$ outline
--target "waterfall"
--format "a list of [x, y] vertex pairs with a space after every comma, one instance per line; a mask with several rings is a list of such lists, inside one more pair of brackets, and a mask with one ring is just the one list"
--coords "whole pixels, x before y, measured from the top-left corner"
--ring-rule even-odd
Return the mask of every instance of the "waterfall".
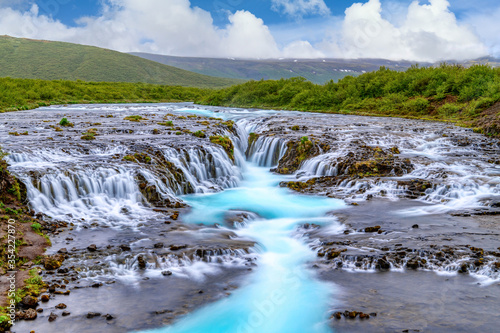
[[259, 166], [272, 167], [277, 165], [279, 161], [284, 155], [287, 148], [287, 144], [288, 140], [282, 138], [270, 137], [259, 137], [256, 141], [251, 144], [247, 151], [247, 156], [249, 160]]

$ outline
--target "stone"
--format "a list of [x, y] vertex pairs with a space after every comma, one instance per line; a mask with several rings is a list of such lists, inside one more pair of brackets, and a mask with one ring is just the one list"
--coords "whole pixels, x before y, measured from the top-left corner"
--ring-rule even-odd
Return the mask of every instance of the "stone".
[[62, 314], [62, 316], [69, 316], [71, 313], [67, 311], [63, 311]]
[[172, 272], [170, 271], [162, 271], [162, 275], [164, 276], [168, 276], [172, 275]]
[[175, 251], [182, 249], [187, 248], [187, 245], [171, 245], [170, 248], [170, 250]]
[[374, 232], [378, 232], [381, 227], [379, 226], [375, 226], [373, 227], [368, 227], [363, 230], [368, 233]]
[[119, 246], [122, 251], [130, 251], [131, 249], [132, 248], [128, 245], [126, 244], [122, 244]]
[[21, 304], [24, 308], [31, 308], [33, 309], [37, 307], [38, 303], [38, 299], [35, 297], [29, 295], [27, 296], [26, 296], [22, 299]]
[[24, 315], [24, 319], [27, 320], [35, 320], [37, 317], [37, 312], [33, 309], [29, 309], [25, 311]]
[[66, 248], [62, 248], [58, 250], [58, 253], [63, 254], [67, 254], [68, 252]]
[[89, 252], [93, 252], [97, 251], [97, 246], [94, 244], [92, 244], [88, 246], [87, 249]]
[[101, 316], [101, 314], [96, 312], [88, 312], [86, 317], [89, 319], [93, 319], [92, 318]]
[[382, 258], [378, 259], [376, 267], [381, 270], [386, 270], [390, 269], [390, 264], [385, 258]]
[[411, 226], [413, 227], [411, 228], [415, 229], [419, 228], [419, 225], [417, 224], [415, 224]]
[[138, 267], [141, 269], [145, 269], [146, 267], [146, 262], [142, 255], [139, 255], [137, 258], [138, 263]]
[[56, 304], [55, 308], [60, 309], [66, 309], [67, 307], [67, 305], [63, 303], [61, 303], [57, 305]]
[[48, 321], [51, 322], [55, 321], [58, 316], [54, 313], [52, 311], [48, 318]]
[[108, 314], [104, 315], [104, 316], [106, 320], [110, 320], [114, 319], [114, 315], [113, 317], [111, 314]]
[[164, 244], [160, 242], [155, 244], [154, 243], [154, 248], [163, 248], [164, 246]]

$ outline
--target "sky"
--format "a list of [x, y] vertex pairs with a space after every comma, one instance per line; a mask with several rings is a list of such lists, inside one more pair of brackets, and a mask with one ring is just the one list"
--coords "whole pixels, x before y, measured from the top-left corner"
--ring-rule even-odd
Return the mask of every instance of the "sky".
[[71, 42], [108, 48], [124, 52], [144, 52], [178, 56], [239, 58], [378, 58], [427, 62], [472, 59], [488, 55], [500, 57], [500, 1], [496, 0], [301, 0], [0, 0], [0, 35]]

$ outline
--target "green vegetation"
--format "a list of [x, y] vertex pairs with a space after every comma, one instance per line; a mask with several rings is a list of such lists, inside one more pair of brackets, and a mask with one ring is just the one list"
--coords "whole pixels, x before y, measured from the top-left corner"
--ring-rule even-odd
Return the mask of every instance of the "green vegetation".
[[[413, 66], [405, 72], [395, 71], [382, 67], [377, 71], [364, 74], [357, 77], [347, 77], [336, 83], [331, 81], [324, 85], [316, 85], [301, 78], [283, 79], [276, 81], [252, 81], [236, 86], [215, 91], [201, 99], [203, 104], [222, 106], [267, 108], [365, 115], [403, 117], [449, 121], [468, 126], [478, 126], [477, 130], [490, 135], [500, 135], [500, 121], [498, 113], [491, 115], [482, 112], [500, 100], [500, 68], [494, 68], [484, 65], [477, 65], [467, 68], [457, 65], [442, 65], [438, 67], [424, 68]], [[488, 116], [488, 121], [478, 120]]]
[[[69, 127], [73, 127], [74, 125], [73, 123], [69, 122], [70, 121], [66, 118], [62, 118], [60, 122], [59, 123], [60, 126]], [[57, 132], [57, 129], [56, 130]]]
[[151, 157], [144, 153], [136, 153], [133, 155], [127, 155], [123, 157], [123, 160], [131, 162], [139, 163], [143, 163], [150, 164], [152, 161]]
[[215, 136], [210, 136], [210, 141], [215, 144], [221, 145], [224, 149], [232, 161], [233, 159], [234, 161], [234, 146], [231, 140], [228, 136], [223, 136], [217, 135]]
[[159, 125], [166, 126], [174, 126], [174, 125], [172, 121], [165, 121], [167, 122], [162, 122], [158, 123]]
[[95, 138], [95, 133], [93, 132], [85, 132], [81, 137], [81, 139], [86, 140], [94, 140]]
[[148, 119], [138, 115], [131, 115], [133, 116], [128, 116], [123, 119], [126, 120], [137, 122], [140, 122], [142, 120], [146, 120]]
[[200, 138], [205, 138], [206, 136], [206, 135], [203, 131], [199, 130], [195, 132], [194, 131], [193, 135]]
[[22, 79], [0, 78], [0, 112], [5, 111], [26, 110], [54, 104], [78, 104], [101, 103], [126, 103], [194, 101], [211, 92], [205, 89], [135, 83], [102, 83], [75, 81], [49, 81]]
[[0, 35], [0, 77], [52, 80], [76, 80], [105, 82], [143, 82], [147, 83], [210, 88], [217, 88], [224, 87], [243, 82], [240, 80], [212, 77], [191, 72], [178, 68], [165, 65], [135, 56], [96, 47], [68, 43], [15, 38]]

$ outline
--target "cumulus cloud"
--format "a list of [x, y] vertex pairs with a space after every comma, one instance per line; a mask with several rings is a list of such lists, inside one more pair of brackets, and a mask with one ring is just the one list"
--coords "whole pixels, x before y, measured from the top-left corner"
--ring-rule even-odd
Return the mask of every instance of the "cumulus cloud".
[[326, 57], [324, 53], [316, 49], [307, 41], [295, 41], [285, 46], [282, 53], [284, 58], [305, 58], [307, 59], [322, 58]]
[[340, 57], [354, 58], [369, 57], [373, 58], [402, 59], [422, 61], [436, 61], [450, 59], [462, 60], [479, 57], [488, 53], [487, 49], [475, 34], [466, 26], [459, 24], [454, 14], [449, 9], [449, 3], [445, 0], [430, 0], [428, 5], [422, 5], [417, 1], [412, 2], [409, 6], [405, 20], [398, 26], [383, 18], [380, 0], [370, 0], [366, 3], [358, 3], [354, 4], [346, 10], [340, 37], [336, 40], [330, 41], [321, 46], [338, 50]]
[[283, 13], [290, 16], [295, 17], [301, 17], [305, 15], [312, 15], [317, 14], [322, 15], [326, 15], [330, 14], [330, 10], [323, 0], [272, 0], [272, 9], [277, 12]]
[[[215, 25], [210, 12], [192, 6], [189, 0], [102, 0], [103, 7], [99, 16], [79, 18], [76, 27], [70, 27], [54, 19], [34, 5], [28, 10], [0, 7], [0, 33], [18, 37], [64, 41], [98, 46], [125, 52], [147, 52], [181, 56], [252, 58], [321, 58], [325, 57], [405, 59], [419, 61], [431, 61], [474, 58], [488, 54], [488, 49], [468, 25], [461, 24], [450, 10], [448, 0], [430, 0], [429, 4], [411, 3], [402, 19], [392, 20], [390, 13], [383, 13], [380, 0], [373, 0], [354, 4], [345, 11], [345, 17], [335, 20], [330, 17], [326, 18], [323, 28], [324, 40], [313, 45], [307, 36], [296, 34], [281, 45], [263, 21], [251, 13], [243, 10], [228, 14], [228, 24], [222, 28]], [[479, 28], [479, 36], [492, 42], [491, 48], [498, 48], [500, 32], [497, 24], [500, 19], [500, 9], [491, 17], [472, 17], [466, 22]], [[321, 13], [328, 9], [322, 0], [273, 0], [274, 4], [291, 15], [307, 13]], [[317, 30], [313, 35], [317, 41]]]

